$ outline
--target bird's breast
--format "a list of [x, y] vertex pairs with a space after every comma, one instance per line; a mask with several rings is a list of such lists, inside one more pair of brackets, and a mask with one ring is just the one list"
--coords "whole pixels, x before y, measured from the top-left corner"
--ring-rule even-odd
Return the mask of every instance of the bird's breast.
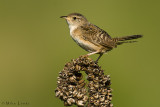
[[84, 40], [81, 36], [71, 35], [72, 39], [82, 48], [89, 52], [96, 52], [94, 51], [99, 50], [100, 47], [97, 46], [88, 41]]
[[81, 29], [75, 26], [69, 26], [70, 30], [70, 34], [73, 40], [82, 48], [89, 52], [94, 52], [101, 49], [101, 47], [94, 44], [90, 42], [83, 39], [83, 36], [86, 36], [82, 33]]

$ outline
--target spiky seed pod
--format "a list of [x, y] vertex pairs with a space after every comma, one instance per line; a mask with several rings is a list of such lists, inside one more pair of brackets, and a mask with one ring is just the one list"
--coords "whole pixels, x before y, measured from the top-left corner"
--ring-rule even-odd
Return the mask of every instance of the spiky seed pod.
[[81, 66], [77, 65], [75, 66], [77, 67], [75, 67], [77, 71], [80, 71], [81, 70]]
[[83, 98], [83, 101], [86, 102], [88, 101], [88, 96], [86, 94]]
[[99, 97], [99, 94], [97, 93], [96, 93], [92, 96], [96, 99], [100, 98]]
[[75, 99], [71, 98], [68, 98], [67, 101], [68, 105], [71, 105], [75, 103]]
[[73, 83], [74, 83], [78, 82], [76, 80], [76, 76], [74, 75], [70, 77], [69, 76], [69, 81]]
[[68, 97], [65, 95], [63, 95], [63, 100], [67, 100]]
[[[112, 96], [111, 92], [112, 92], [111, 88], [110, 87], [111, 82], [110, 81], [110, 76], [108, 75], [104, 75], [104, 71], [102, 70], [100, 66], [91, 59], [85, 56], [81, 56], [79, 57], [80, 58], [74, 59], [70, 62], [66, 63], [64, 69], [60, 72], [58, 77], [57, 78], [57, 87], [55, 91], [56, 97], [60, 98], [64, 103], [65, 106], [70, 106], [73, 104], [84, 107], [84, 106], [91, 107], [113, 107], [113, 104], [111, 104]], [[89, 88], [84, 87], [87, 85], [83, 79], [83, 76], [81, 72], [79, 71], [86, 71], [84, 72], [88, 75], [87, 80], [89, 81], [87, 87]], [[87, 89], [88, 89], [88, 93], [87, 94]]]
[[76, 88], [73, 92], [73, 97], [76, 97], [78, 93], [77, 89]]
[[77, 85], [77, 88], [83, 88], [85, 85], [85, 83], [80, 83], [82, 84]]
[[84, 105], [84, 101], [82, 100], [78, 100], [77, 103], [78, 106], [82, 106], [83, 107]]
[[99, 95], [99, 100], [100, 102], [104, 102], [105, 98], [105, 95]]
[[99, 106], [100, 105], [100, 101], [98, 100], [94, 100], [94, 104], [95, 106]]
[[77, 97], [78, 99], [82, 99], [84, 95], [83, 93], [79, 92], [77, 95]]

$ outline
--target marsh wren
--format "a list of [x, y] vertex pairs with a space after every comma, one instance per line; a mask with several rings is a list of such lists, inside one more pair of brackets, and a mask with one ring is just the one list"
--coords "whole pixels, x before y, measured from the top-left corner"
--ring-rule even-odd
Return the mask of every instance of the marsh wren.
[[111, 38], [111, 36], [105, 31], [95, 25], [90, 23], [82, 14], [78, 13], [72, 13], [66, 16], [62, 16], [59, 18], [64, 18], [67, 22], [69, 26], [70, 32], [70, 34], [72, 38], [78, 45], [90, 53], [86, 55], [89, 56], [95, 54], [100, 54], [96, 61], [97, 63], [99, 59], [100, 59], [103, 54], [117, 47], [117, 45], [119, 45], [125, 43], [129, 43], [133, 42], [129, 40], [140, 38], [143, 36], [141, 35], [134, 35], [121, 37]]

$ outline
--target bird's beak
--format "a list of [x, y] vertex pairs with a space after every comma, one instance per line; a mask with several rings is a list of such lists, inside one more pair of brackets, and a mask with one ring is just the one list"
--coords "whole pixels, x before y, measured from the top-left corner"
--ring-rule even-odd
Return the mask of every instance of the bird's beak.
[[66, 19], [68, 17], [66, 16], [62, 16], [59, 18], [63, 18]]

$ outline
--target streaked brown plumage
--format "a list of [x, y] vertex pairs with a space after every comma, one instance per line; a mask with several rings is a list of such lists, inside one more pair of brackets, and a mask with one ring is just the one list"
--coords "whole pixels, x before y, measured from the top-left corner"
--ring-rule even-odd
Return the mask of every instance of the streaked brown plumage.
[[[127, 39], [128, 40], [136, 39], [142, 37], [142, 35], [135, 35], [120, 37], [115, 38], [111, 38], [111, 36], [106, 32], [95, 25], [91, 24], [82, 14], [76, 13], [72, 13], [67, 16], [61, 16], [61, 18], [65, 18], [69, 26], [70, 30], [70, 34], [73, 40], [81, 47], [90, 53], [86, 55], [99, 54], [101, 54], [100, 55], [96, 61], [97, 62], [103, 54], [117, 47], [117, 45], [123, 44], [124, 43], [128, 43]], [[129, 42], [131, 42], [130, 40]]]

